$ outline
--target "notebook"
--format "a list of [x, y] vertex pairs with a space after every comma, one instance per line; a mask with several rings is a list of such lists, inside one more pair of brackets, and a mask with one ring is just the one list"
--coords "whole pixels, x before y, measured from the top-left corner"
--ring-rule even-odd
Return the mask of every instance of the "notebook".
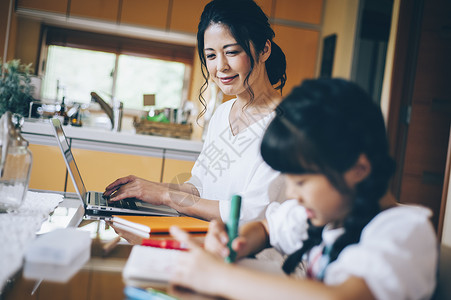
[[62, 127], [60, 120], [56, 118], [52, 118], [50, 121], [58, 144], [64, 159], [68, 171], [72, 180], [77, 193], [84, 206], [86, 213], [93, 214], [107, 215], [118, 214], [148, 215], [161, 216], [179, 216], [180, 214], [171, 207], [163, 205], [154, 205], [135, 199], [128, 199], [120, 201], [108, 202], [101, 192], [87, 191], [76, 163], [65, 134]]
[[[128, 285], [139, 287], [148, 287], [151, 281], [153, 287], [165, 287], [171, 279], [173, 275], [174, 269], [178, 261], [178, 257], [185, 251], [157, 248], [138, 245], [134, 245], [122, 273], [123, 280]], [[272, 260], [264, 260], [249, 258], [237, 260], [236, 265], [257, 271], [273, 274], [273, 275], [286, 276], [283, 272], [280, 263]]]
[[[138, 216], [124, 216], [120, 215], [118, 220], [125, 220], [134, 224], [139, 224], [151, 229], [150, 233], [168, 233], [171, 226], [175, 225], [186, 231], [196, 233], [202, 233], [208, 232], [209, 222], [195, 218], [186, 216], [181, 216], [177, 218], [169, 217]], [[114, 215], [112, 221], [115, 222]]]

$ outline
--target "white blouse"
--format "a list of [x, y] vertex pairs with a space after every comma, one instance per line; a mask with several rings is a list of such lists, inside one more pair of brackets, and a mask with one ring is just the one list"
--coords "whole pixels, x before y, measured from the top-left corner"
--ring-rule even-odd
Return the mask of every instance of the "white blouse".
[[285, 200], [284, 191], [284, 181], [280, 173], [270, 168], [263, 160], [260, 153], [260, 144], [265, 131], [275, 114], [272, 113], [257, 121], [234, 136], [231, 131], [229, 120], [230, 111], [235, 100], [229, 100], [218, 107], [210, 120], [207, 135], [201, 152], [191, 172], [192, 176], [188, 182], [194, 185], [199, 192], [201, 197], [210, 200], [218, 200], [222, 220], [226, 221], [229, 216], [231, 195], [236, 194], [242, 195], [242, 201], [240, 219], [240, 224], [250, 221], [264, 219], [266, 208], [271, 201], [281, 201]]
[[[352, 276], [363, 278], [374, 295], [378, 299], [427, 299], [431, 297], [435, 288], [438, 253], [438, 246], [434, 229], [430, 221], [431, 210], [419, 206], [401, 205], [381, 212], [363, 229], [359, 243], [348, 246], [341, 252], [336, 260], [328, 265], [325, 271], [324, 283], [328, 285], [339, 285]], [[307, 237], [307, 218], [304, 208], [295, 200], [287, 200], [282, 204], [274, 203], [269, 206], [266, 214], [269, 226], [270, 244], [283, 254], [290, 254], [302, 247], [302, 240]], [[332, 245], [344, 229], [330, 229], [327, 225], [323, 231], [323, 238], [324, 244], [314, 247], [305, 257], [311, 258], [316, 256], [308, 254], [318, 252], [318, 247]]]

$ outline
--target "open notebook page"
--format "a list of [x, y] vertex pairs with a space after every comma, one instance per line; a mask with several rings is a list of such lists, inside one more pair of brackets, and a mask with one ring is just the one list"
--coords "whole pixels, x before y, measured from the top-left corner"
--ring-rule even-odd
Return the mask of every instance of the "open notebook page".
[[[144, 286], [151, 281], [154, 285], [157, 284], [166, 285], [171, 278], [174, 267], [178, 260], [177, 256], [183, 251], [158, 248], [135, 245], [132, 250], [122, 273], [124, 281], [127, 285], [139, 286]], [[280, 264], [274, 261], [253, 259], [246, 258], [237, 261], [237, 265], [265, 272], [284, 275], [282, 270]]]

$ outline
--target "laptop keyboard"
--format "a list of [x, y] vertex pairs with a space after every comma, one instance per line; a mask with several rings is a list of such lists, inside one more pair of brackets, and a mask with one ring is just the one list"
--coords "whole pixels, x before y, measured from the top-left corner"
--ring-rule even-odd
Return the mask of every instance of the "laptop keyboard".
[[133, 209], [137, 209], [137, 206], [134, 200], [121, 200], [117, 201], [109, 202], [109, 197], [105, 197], [101, 194], [96, 192], [95, 197], [95, 204], [101, 206], [110, 206], [120, 208]]

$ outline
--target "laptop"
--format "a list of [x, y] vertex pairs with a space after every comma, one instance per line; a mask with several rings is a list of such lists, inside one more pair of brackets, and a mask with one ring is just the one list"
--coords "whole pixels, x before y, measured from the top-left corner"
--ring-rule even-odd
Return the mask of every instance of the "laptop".
[[62, 127], [60, 120], [56, 118], [52, 118], [50, 121], [58, 144], [64, 159], [66, 166], [78, 195], [83, 204], [87, 214], [102, 215], [124, 214], [137, 215], [170, 216], [180, 216], [180, 214], [174, 209], [168, 206], [162, 205], [155, 205], [135, 199], [127, 199], [119, 201], [109, 202], [107, 198], [101, 192], [87, 191], [76, 163], [65, 134]]

